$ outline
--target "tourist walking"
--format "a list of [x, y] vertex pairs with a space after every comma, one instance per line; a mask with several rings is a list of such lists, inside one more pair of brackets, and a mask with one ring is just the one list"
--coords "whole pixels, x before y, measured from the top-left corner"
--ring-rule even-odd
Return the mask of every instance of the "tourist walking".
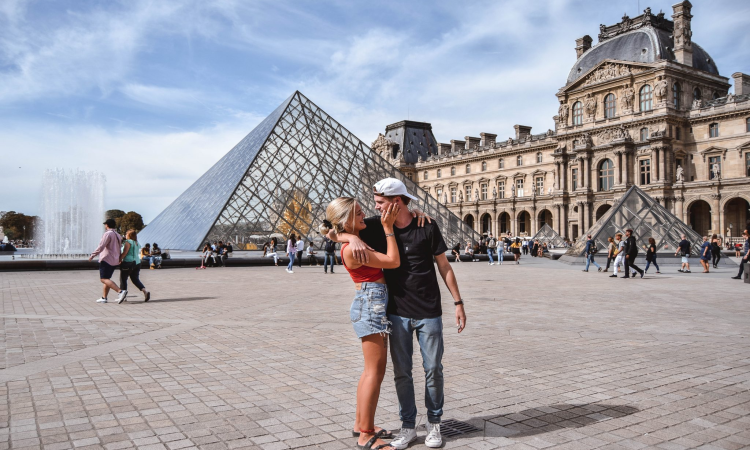
[[497, 265], [502, 265], [504, 259], [505, 245], [505, 241], [502, 237], [498, 237], [496, 249], [497, 253], [496, 252], [498, 262]]
[[[376, 431], [374, 420], [382, 382], [386, 370], [388, 336], [391, 332], [387, 311], [389, 300], [389, 291], [383, 269], [396, 269], [401, 263], [393, 226], [401, 206], [395, 204], [390, 204], [381, 214], [380, 221], [386, 242], [386, 254], [380, 253], [368, 248], [366, 262], [361, 263], [355, 259], [348, 244], [344, 244], [341, 249], [342, 264], [349, 273], [356, 289], [354, 300], [350, 308], [350, 318], [357, 336], [361, 341], [364, 358], [364, 368], [358, 384], [356, 400], [355, 434], [358, 438], [357, 449], [386, 448], [395, 448], [385, 444], [381, 439], [387, 436], [392, 438], [392, 434], [385, 430]], [[331, 232], [338, 234], [346, 232], [352, 237], [357, 237], [367, 226], [362, 209], [353, 197], [341, 197], [331, 201], [326, 210], [326, 220], [320, 230], [324, 234]]]
[[[394, 204], [400, 206], [393, 229], [398, 247], [406, 253], [400, 255], [400, 264], [397, 268], [384, 271], [389, 294], [388, 319], [393, 325], [390, 344], [400, 417], [402, 424], [401, 429], [390, 445], [397, 449], [404, 449], [416, 439], [416, 429], [417, 411], [412, 373], [413, 363], [413, 341], [415, 333], [420, 347], [425, 375], [425, 402], [427, 421], [427, 435], [424, 442], [427, 447], [436, 448], [443, 444], [440, 428], [444, 399], [444, 381], [442, 359], [444, 348], [440, 286], [437, 281], [438, 271], [454, 299], [457, 332], [462, 332], [466, 323], [466, 316], [454, 272], [445, 255], [447, 248], [437, 224], [433, 221], [424, 222], [424, 215], [418, 212], [416, 218], [407, 210], [408, 202], [416, 198], [408, 193], [404, 184], [399, 180], [388, 178], [379, 182], [374, 186], [375, 208], [382, 213]], [[367, 227], [360, 231], [360, 236], [344, 235], [339, 240], [348, 240], [353, 256], [360, 264], [366, 263], [369, 256], [368, 246], [382, 253], [386, 250], [386, 234], [379, 218], [365, 219]]]
[[594, 259], [595, 254], [598, 252], [598, 249], [595, 241], [593, 240], [591, 235], [587, 235], [587, 240], [588, 238], [584, 252], [586, 256], [586, 266], [583, 271], [588, 273], [589, 268], [592, 263], [597, 267], [599, 272], [603, 271], [602, 270], [601, 266], [598, 265]]
[[633, 235], [633, 230], [629, 228], [626, 232], [626, 239], [625, 246], [626, 252], [624, 262], [625, 260], [625, 273], [624, 278], [629, 278], [632, 271], [632, 276], [635, 277], [635, 272], [639, 273], [642, 279], [644, 275], [644, 271], [635, 265], [635, 260], [638, 254], [638, 248], [636, 239]]
[[324, 237], [324, 273], [328, 274], [328, 265], [330, 260], [331, 272], [332, 275], [334, 272], [334, 266], [336, 263], [335, 253], [336, 247], [336, 243], [332, 240], [325, 236]]
[[612, 277], [617, 278], [619, 269], [621, 264], [622, 264], [624, 268], [625, 250], [625, 241], [622, 240], [622, 233], [616, 233], [614, 242], [616, 247], [614, 255], [615, 255], [613, 274], [609, 276]]
[[616, 252], [616, 245], [614, 244], [614, 240], [612, 237], [608, 237], [607, 255], [607, 259], [606, 266], [603, 271], [603, 272], [607, 272], [611, 264], [614, 260]]
[[302, 259], [305, 248], [304, 240], [303, 239], [301, 235], [298, 241], [297, 240], [296, 246], [297, 252], [296, 257], [298, 265], [301, 269], [302, 265]]
[[290, 260], [286, 269], [287, 273], [293, 273], [293, 267], [297, 251], [296, 242], [297, 242], [294, 233], [290, 233], [289, 238], [287, 242], [287, 246], [286, 251], [288, 256]]
[[742, 248], [744, 255], [740, 263], [739, 271], [737, 275], [732, 279], [742, 279], [745, 264], [750, 261], [750, 235], [747, 229], [743, 231], [743, 237], [745, 240], [744, 245]]
[[103, 296], [97, 300], [97, 303], [107, 303], [108, 291], [113, 290], [118, 293], [118, 303], [121, 303], [127, 296], [127, 290], [119, 288], [111, 279], [116, 268], [119, 264], [121, 252], [121, 237], [116, 230], [116, 223], [114, 219], [108, 219], [104, 222], [105, 228], [105, 232], [102, 237], [98, 246], [91, 254], [88, 260], [92, 261], [95, 256], [99, 256], [99, 266], [100, 281], [103, 285]]
[[522, 246], [523, 255], [528, 255], [528, 241], [525, 239], [523, 239]]
[[487, 252], [489, 260], [489, 265], [494, 265], [493, 255], [497, 247], [497, 240], [495, 240], [491, 232], [488, 234], [487, 243]]
[[516, 238], [514, 243], [512, 244], [511, 245], [511, 251], [514, 257], [514, 260], [517, 265], [520, 264], [521, 250], [523, 244], [521, 243], [519, 238]]
[[655, 239], [651, 236], [648, 240], [648, 244], [646, 256], [646, 265], [644, 269], [644, 273], [648, 273], [647, 272], [652, 263], [656, 269], [656, 274], [660, 274], [660, 270], [656, 260], [657, 251]]
[[690, 255], [691, 251], [691, 247], [690, 242], [686, 238], [686, 234], [681, 235], [681, 240], [678, 245], [674, 256], [680, 255], [681, 259], [681, 267], [677, 272], [687, 273], [691, 273], [690, 269], [689, 260]]
[[[150, 301], [150, 294], [140, 280], [139, 276], [141, 267], [140, 250], [141, 248], [137, 240], [137, 232], [132, 229], [127, 231], [126, 238], [122, 244], [122, 249], [120, 259], [120, 288], [128, 291], [128, 277], [131, 281], [144, 295], [144, 302]], [[124, 297], [117, 302], [119, 303], [126, 301]]]
[[703, 268], [703, 273], [709, 273], [709, 262], [711, 261], [711, 257], [712, 247], [708, 236], [703, 236], [703, 242], [701, 246], [700, 253], [700, 262]]
[[722, 253], [722, 247], [721, 249], [722, 244], [720, 239], [717, 234], [713, 234], [711, 239], [712, 261], [713, 268], [717, 268], [722, 256], [721, 251]]

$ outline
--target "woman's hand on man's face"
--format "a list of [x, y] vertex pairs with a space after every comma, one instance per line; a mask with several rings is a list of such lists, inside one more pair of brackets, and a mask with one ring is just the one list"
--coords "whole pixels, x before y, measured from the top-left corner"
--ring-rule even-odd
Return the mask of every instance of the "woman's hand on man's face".
[[392, 228], [397, 216], [400, 209], [399, 205], [391, 203], [386, 209], [382, 211], [381, 216], [381, 222], [383, 226], [388, 228]]

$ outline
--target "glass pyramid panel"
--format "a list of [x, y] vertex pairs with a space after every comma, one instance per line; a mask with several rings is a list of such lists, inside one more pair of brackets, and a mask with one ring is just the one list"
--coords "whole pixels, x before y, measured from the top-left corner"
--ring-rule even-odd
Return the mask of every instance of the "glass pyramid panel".
[[565, 242], [563, 238], [557, 233], [547, 224], [544, 224], [539, 230], [532, 239], [532, 241], [537, 240], [541, 243], [545, 243], [554, 245], [556, 247], [560, 247], [564, 246]]
[[[317, 230], [323, 219], [327, 204], [338, 196], [352, 196], [358, 199], [366, 215], [376, 215], [372, 187], [380, 179], [390, 177], [400, 179], [420, 201], [413, 203], [437, 221], [448, 246], [471, 239], [478, 240], [480, 236], [448, 210], [299, 92], [295, 92], [236, 147], [205, 174], [141, 232], [143, 242], [158, 242], [162, 248], [197, 250], [207, 241], [230, 241], [240, 249], [254, 250], [272, 236], [282, 237], [294, 232], [319, 245], [323, 240]], [[239, 148], [244, 153], [241, 158], [234, 153]], [[221, 184], [221, 189], [217, 193], [214, 184]], [[230, 168], [232, 174], [228, 180], [225, 175]], [[190, 220], [181, 220], [181, 215], [188, 216]], [[250, 140], [252, 145], [239, 146]]]
[[640, 252], [645, 252], [645, 248], [648, 244], [648, 238], [653, 237], [659, 252], [674, 254], [683, 234], [687, 235], [687, 240], [691, 242], [691, 253], [697, 256], [702, 242], [702, 237], [690, 227], [677, 218], [637, 186], [632, 186], [619, 201], [592, 226], [575, 245], [565, 253], [570, 256], [583, 256], [586, 243], [585, 236], [590, 234], [597, 244], [598, 249], [606, 249], [608, 244], [608, 237], [614, 237], [617, 232], [625, 234], [625, 230], [633, 229]]

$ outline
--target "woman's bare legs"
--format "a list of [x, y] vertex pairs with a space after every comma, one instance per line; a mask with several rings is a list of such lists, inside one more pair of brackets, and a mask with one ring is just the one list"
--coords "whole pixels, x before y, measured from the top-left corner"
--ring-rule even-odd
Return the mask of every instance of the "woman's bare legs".
[[[385, 372], [387, 360], [387, 335], [374, 334], [362, 338], [362, 348], [365, 362], [363, 372], [358, 383], [356, 416], [355, 423], [355, 430], [375, 430], [374, 420], [382, 382]], [[361, 433], [358, 441], [359, 445], [364, 445], [371, 439], [374, 433], [370, 434]], [[386, 443], [379, 440], [373, 446], [384, 444]]]

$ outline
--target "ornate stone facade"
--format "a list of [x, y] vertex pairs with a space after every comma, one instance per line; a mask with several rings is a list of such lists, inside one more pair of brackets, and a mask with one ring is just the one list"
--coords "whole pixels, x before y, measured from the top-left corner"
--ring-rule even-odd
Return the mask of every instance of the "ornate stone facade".
[[[419, 184], [478, 231], [532, 236], [546, 223], [562, 236], [572, 239], [579, 237], [634, 183], [702, 235], [715, 233], [737, 239], [750, 215], [750, 75], [734, 73], [734, 93], [729, 93], [729, 78], [720, 75], [705, 51], [693, 42], [690, 22], [692, 5], [685, 1], [674, 5], [673, 22], [647, 8], [639, 18], [624, 17], [619, 24], [601, 27], [600, 42], [592, 48], [589, 36], [576, 40], [578, 59], [565, 86], [556, 93], [560, 106], [554, 119], [555, 130], [533, 135], [530, 127], [516, 125], [515, 136], [498, 143], [493, 134], [481, 133], [493, 139], [470, 138], [437, 145], [437, 151], [400, 169], [414, 173]], [[652, 39], [653, 48], [643, 48], [643, 54], [628, 61], [617, 39], [633, 39], [637, 33], [639, 39]], [[660, 52], [664, 47], [649, 36], [674, 40], [674, 53]], [[374, 144], [381, 148], [387, 145], [382, 134]], [[693, 62], [694, 53], [702, 57]]]

